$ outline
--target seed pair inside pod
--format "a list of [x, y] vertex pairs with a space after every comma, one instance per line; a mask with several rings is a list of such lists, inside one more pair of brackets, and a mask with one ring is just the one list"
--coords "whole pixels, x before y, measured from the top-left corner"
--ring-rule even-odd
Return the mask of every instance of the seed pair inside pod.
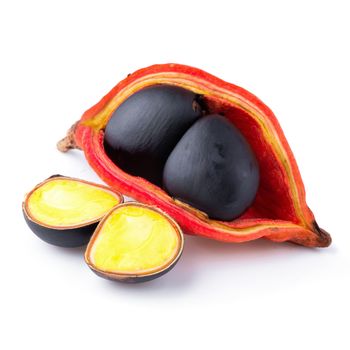
[[127, 173], [143, 178], [162, 188], [174, 198], [204, 212], [212, 219], [230, 221], [242, 215], [254, 201], [259, 185], [259, 166], [255, 156], [248, 142], [232, 122], [223, 116], [216, 114], [205, 115], [206, 113], [200, 105], [201, 99], [198, 94], [180, 87], [161, 84], [139, 90], [125, 100], [113, 113], [106, 125], [104, 143], [106, 153], [112, 161]]
[[122, 204], [123, 196], [107, 187], [77, 179], [60, 176], [53, 176], [38, 185], [26, 195], [22, 208], [26, 222], [34, 233], [45, 242], [62, 247], [74, 247], [84, 245], [90, 241], [85, 254], [85, 259], [90, 268], [100, 276], [110, 279], [126, 282], [137, 282], [150, 280], [162, 275], [171, 269], [180, 257], [183, 247], [183, 235], [177, 223], [157, 208], [134, 202]]

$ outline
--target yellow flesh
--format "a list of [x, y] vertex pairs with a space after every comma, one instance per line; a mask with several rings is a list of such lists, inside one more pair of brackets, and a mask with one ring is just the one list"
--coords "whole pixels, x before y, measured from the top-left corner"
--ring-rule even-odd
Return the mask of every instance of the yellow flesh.
[[177, 253], [177, 249], [179, 246], [179, 236], [176, 230], [165, 216], [153, 210], [144, 207], [128, 205], [116, 209], [106, 220], [103, 224], [94, 243], [91, 253], [92, 261], [96, 268], [107, 272], [136, 273], [157, 269], [172, 261]]
[[109, 210], [120, 202], [118, 196], [96, 186], [70, 179], [55, 179], [45, 183], [34, 191], [29, 197], [27, 203], [27, 210], [30, 215], [30, 217], [43, 224], [48, 226], [61, 227], [73, 226], [96, 221], [109, 211]]

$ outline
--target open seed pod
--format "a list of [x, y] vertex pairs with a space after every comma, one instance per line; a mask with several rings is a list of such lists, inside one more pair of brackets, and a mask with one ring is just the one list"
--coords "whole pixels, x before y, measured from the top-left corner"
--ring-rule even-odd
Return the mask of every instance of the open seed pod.
[[[115, 86], [100, 102], [84, 113], [80, 120], [70, 129], [66, 138], [59, 142], [58, 147], [62, 152], [74, 148], [82, 149], [90, 165], [103, 180], [112, 187], [141, 202], [159, 207], [178, 222], [185, 232], [227, 242], [243, 242], [263, 237], [277, 242], [288, 241], [311, 247], [327, 247], [331, 242], [330, 234], [318, 227], [313, 214], [306, 202], [304, 186], [296, 161], [280, 126], [272, 111], [254, 95], [242, 88], [224, 81], [196, 68], [175, 64], [153, 65], [135, 72]], [[184, 160], [183, 152], [198, 144], [206, 148], [205, 154], [210, 158], [211, 166], [215, 168], [216, 157], [221, 151], [221, 143], [217, 148], [205, 146], [205, 139], [199, 143], [190, 138], [194, 135], [199, 137], [209, 124], [202, 123], [196, 128], [197, 120], [212, 114], [211, 120], [219, 123], [220, 116], [230, 123], [243, 135], [254, 155], [249, 163], [243, 156], [243, 165], [249, 170], [250, 164], [255, 164], [254, 156], [259, 170], [252, 179], [248, 197], [237, 211], [224, 210], [225, 202], [216, 212], [207, 201], [215, 196], [205, 196], [203, 200], [195, 197], [200, 191], [179, 180], [177, 174], [185, 173], [191, 177], [198, 167], [190, 163], [196, 157], [194, 152]], [[166, 107], [167, 113], [152, 112], [157, 118], [150, 121], [146, 106], [157, 107], [158, 101], [156, 95], [147, 100], [150, 89], [159, 86], [166, 86], [160, 95]], [[161, 187], [159, 174], [140, 173], [148, 164], [141, 155], [147, 153], [151, 169], [162, 169], [166, 161], [165, 186]], [[222, 179], [224, 184], [220, 190], [220, 196], [225, 199], [226, 180], [230, 179], [231, 169]], [[190, 118], [182, 118], [188, 109], [185, 104], [192, 100], [193, 114]], [[188, 94], [172, 91], [169, 87], [186, 90]], [[136, 167], [139, 159], [145, 162], [141, 170]], [[181, 118], [185, 123], [174, 123], [173, 118]], [[181, 94], [181, 109], [178, 103], [174, 103]], [[182, 132], [179, 136], [173, 132], [174, 128]], [[248, 146], [242, 154], [250, 154]], [[182, 139], [184, 127], [188, 131]], [[184, 169], [187, 163], [192, 169]], [[143, 118], [133, 118], [134, 114]], [[133, 165], [128, 160], [136, 160]], [[127, 121], [133, 124], [131, 129]], [[217, 164], [218, 170], [223, 164]], [[214, 146], [217, 142], [210, 140]], [[223, 167], [229, 169], [227, 163]], [[231, 135], [239, 133], [232, 131]], [[154, 158], [149, 151], [154, 152]], [[163, 114], [164, 119], [158, 117]]]
[[172, 269], [181, 255], [183, 249], [184, 239], [181, 229], [175, 221], [157, 208], [134, 202], [129, 202], [117, 206], [110, 211], [99, 224], [87, 247], [85, 254], [86, 263], [98, 276], [108, 279], [123, 282], [145, 282], [161, 276]]
[[107, 187], [82, 180], [58, 175], [55, 175], [40, 183], [26, 195], [22, 207], [24, 216], [28, 225], [35, 234], [44, 241], [51, 244], [64, 247], [75, 247], [84, 245], [88, 242], [99, 222], [108, 211], [113, 207], [123, 202], [123, 198], [121, 194]]

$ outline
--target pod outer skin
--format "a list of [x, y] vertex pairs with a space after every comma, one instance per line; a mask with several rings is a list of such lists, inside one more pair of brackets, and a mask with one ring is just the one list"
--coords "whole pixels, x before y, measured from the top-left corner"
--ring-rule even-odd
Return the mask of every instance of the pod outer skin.
[[[170, 63], [153, 65], [139, 70], [129, 75], [119, 83], [95, 105], [85, 112], [80, 119], [68, 131], [67, 136], [56, 145], [62, 153], [72, 149], [82, 149], [90, 165], [104, 182], [123, 193], [143, 203], [157, 206], [177, 221], [185, 232], [225, 242], [245, 242], [263, 237], [276, 242], [290, 241], [294, 243], [310, 247], [328, 247], [331, 243], [331, 235], [317, 225], [313, 214], [306, 202], [305, 189], [296, 161], [281, 127], [271, 109], [253, 94], [243, 88], [225, 81], [197, 68], [179, 64]], [[121, 103], [138, 90], [157, 84], [176, 85], [190, 90], [204, 97], [209, 104], [205, 109], [210, 113], [218, 113], [218, 108], [222, 108], [227, 118], [234, 123], [251, 145], [260, 167], [260, 184], [263, 180], [269, 184], [269, 194], [277, 189], [278, 204], [265, 202], [266, 195], [260, 186], [255, 201], [243, 216], [229, 222], [211, 220], [202, 212], [173, 198], [163, 190], [144, 179], [127, 174], [109, 159], [104, 150], [104, 129], [112, 113]], [[261, 214], [253, 210], [256, 204], [261, 208]], [[264, 155], [268, 155], [268, 162], [265, 161]], [[265, 204], [270, 204], [269, 208], [264, 209]], [[277, 213], [271, 216], [271, 211]], [[230, 111], [230, 106], [235, 109]]]
[[105, 149], [110, 158], [125, 171], [133, 175], [142, 177], [157, 185], [161, 185], [164, 164], [168, 156], [178, 141], [186, 131], [201, 115], [201, 109], [196, 99], [196, 94], [188, 90], [174, 86], [156, 85], [142, 90], [132, 95], [115, 110], [106, 126], [104, 142]]
[[211, 219], [230, 221], [239, 216], [251, 205], [255, 197], [259, 183], [259, 167], [251, 148], [239, 131], [225, 117], [218, 115], [208, 115], [199, 120], [185, 133], [172, 152], [166, 162], [163, 175], [163, 185], [167, 192], [176, 198], [208, 214]]
[[34, 234], [42, 240], [49, 244], [57, 246], [70, 248], [82, 246], [86, 245], [89, 241], [92, 235], [98, 224], [98, 222], [85, 226], [76, 228], [66, 229], [55, 229], [42, 226], [36, 223], [29, 219], [24, 210], [23, 209], [23, 214], [26, 222]]
[[165, 269], [159, 272], [153, 274], [147, 275], [142, 276], [142, 275], [120, 276], [115, 276], [117, 275], [107, 273], [94, 269], [92, 266], [88, 265], [91, 270], [98, 276], [108, 280], [122, 283], [126, 283], [130, 284], [146, 282], [151, 281], [160, 277], [172, 270], [179, 260], [182, 254], [182, 250], [176, 260], [175, 260]]

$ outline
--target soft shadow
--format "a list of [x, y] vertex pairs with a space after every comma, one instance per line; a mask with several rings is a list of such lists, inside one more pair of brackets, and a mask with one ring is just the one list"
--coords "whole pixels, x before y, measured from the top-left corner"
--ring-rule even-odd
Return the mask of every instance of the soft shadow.
[[83, 260], [86, 247], [87, 246], [76, 247], [72, 248], [66, 247], [61, 247], [48, 244], [46, 250], [51, 250], [52, 254], [55, 255], [60, 255], [64, 259], [68, 258], [69, 259], [79, 260]]
[[319, 248], [310, 248], [287, 242], [279, 243], [273, 242], [266, 239], [262, 239], [238, 244], [220, 242], [198, 237], [191, 236], [186, 238], [186, 248], [184, 258], [186, 265], [190, 267], [194, 275], [204, 265], [213, 263], [218, 264], [223, 261], [229, 266], [249, 266], [259, 265], [263, 262], [270, 261], [288, 261], [310, 255], [314, 256], [332, 253], [333, 254], [337, 251], [333, 248], [324, 249]]
[[[308, 248], [287, 242], [281, 243], [273, 242], [263, 239], [245, 243], [235, 244], [225, 243], [194, 236], [185, 236], [185, 247], [182, 256], [176, 266], [167, 274], [157, 279], [143, 283], [129, 284], [115, 282], [106, 280], [105, 283], [114, 290], [121, 291], [137, 295], [149, 295], [161, 291], [167, 291], [166, 296], [174, 295], [178, 295], [185, 292], [205, 273], [211, 274], [215, 273], [212, 268], [207, 268], [214, 265], [221, 269], [224, 265], [226, 269], [234, 273], [235, 269], [243, 267], [253, 269], [257, 268], [263, 263], [269, 262], [274, 263], [277, 261], [285, 262], [290, 265], [292, 259], [300, 259], [301, 256], [309, 255], [316, 256], [322, 254], [336, 253], [335, 249], [322, 249]], [[210, 281], [212, 276], [208, 275]]]
[[114, 281], [105, 280], [105, 282], [110, 288], [115, 289], [133, 294], [145, 294], [153, 294], [157, 290], [162, 290], [173, 293], [177, 293], [181, 290], [185, 290], [191, 286], [194, 283], [193, 274], [187, 263], [184, 257], [185, 252], [184, 252], [175, 266], [169, 272], [162, 276], [156, 279], [145, 282], [137, 283], [125, 283]]

